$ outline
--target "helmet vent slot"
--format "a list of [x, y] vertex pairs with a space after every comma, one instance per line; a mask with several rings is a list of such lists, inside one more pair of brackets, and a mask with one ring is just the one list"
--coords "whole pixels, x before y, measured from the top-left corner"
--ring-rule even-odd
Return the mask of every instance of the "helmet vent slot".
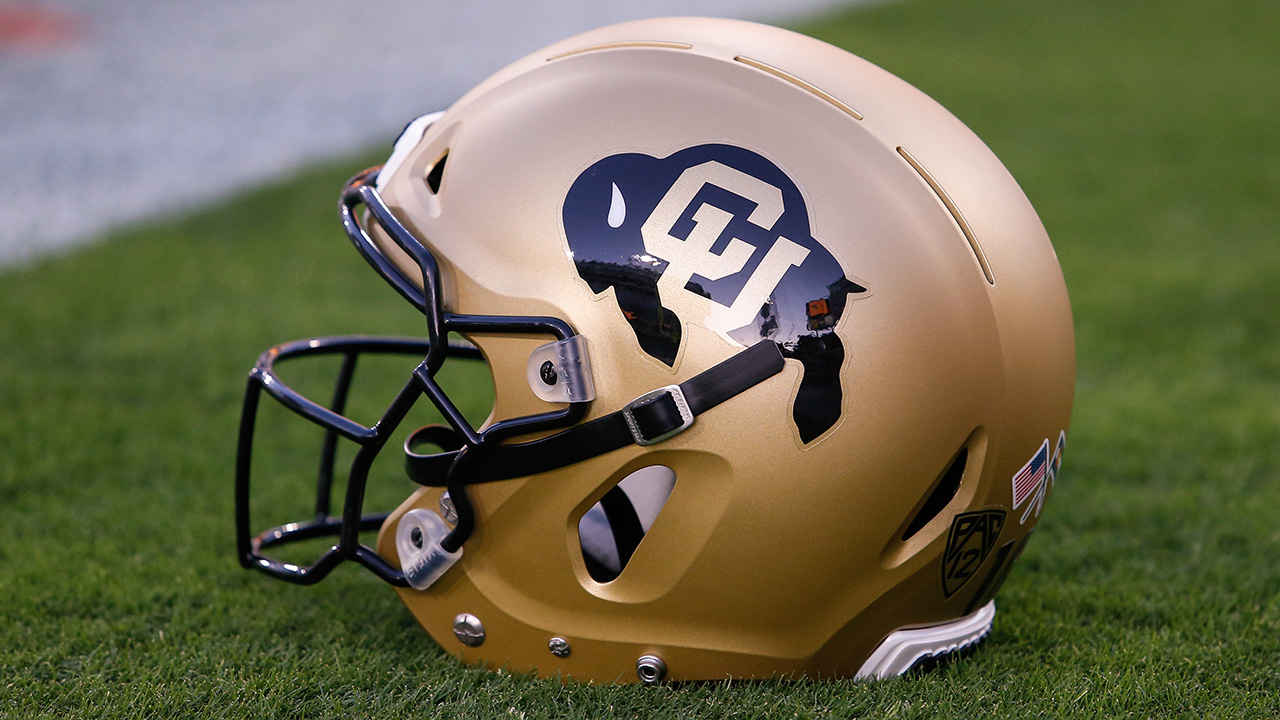
[[621, 41], [597, 44], [583, 47], [553, 55], [547, 58], [548, 62], [558, 60], [565, 57], [591, 52], [607, 50], [638, 48], [649, 48], [679, 50], [691, 50], [692, 45], [685, 43], [658, 41]]
[[592, 579], [599, 583], [609, 583], [621, 574], [662, 510], [673, 489], [676, 478], [674, 471], [664, 465], [653, 465], [634, 471], [613, 487], [583, 515], [578, 524], [580, 544], [586, 568]]
[[960, 450], [936, 482], [917, 513], [908, 525], [902, 536], [902, 541], [906, 541], [920, 531], [925, 525], [939, 514], [957, 494], [967, 464], [968, 448], [966, 447]]
[[901, 157], [911, 166], [934, 193], [949, 213], [964, 237], [988, 284], [994, 286], [995, 280], [991, 268], [974, 232], [957, 205], [933, 175], [910, 153], [901, 146], [896, 149]]
[[448, 150], [446, 150], [442, 156], [435, 162], [425, 176], [426, 185], [433, 194], [438, 194], [440, 190], [448, 156]]
[[794, 85], [818, 97], [834, 106], [854, 119], [859, 121], [863, 120], [863, 115], [839, 99], [808, 82], [777, 67], [743, 56], [735, 56], [735, 61], [762, 71]]

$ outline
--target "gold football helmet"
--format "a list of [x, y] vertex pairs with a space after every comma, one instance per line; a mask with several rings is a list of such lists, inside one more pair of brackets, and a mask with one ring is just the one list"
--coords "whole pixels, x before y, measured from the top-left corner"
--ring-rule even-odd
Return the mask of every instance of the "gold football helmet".
[[[1067, 292], [1053, 248], [1027, 198], [992, 152], [954, 116], [903, 80], [836, 47], [787, 31], [739, 21], [683, 18], [630, 22], [579, 35], [520, 60], [480, 84], [445, 112], [419, 118], [406, 128], [387, 163], [352, 178], [340, 204], [345, 229], [366, 260], [427, 318], [424, 339], [324, 338], [285, 344], [265, 353], [251, 374], [242, 423], [237, 481], [239, 550], [242, 564], [294, 582], [316, 582], [343, 560], [355, 560], [392, 584], [428, 634], [463, 661], [556, 677], [609, 682], [789, 675], [883, 677], [973, 645], [988, 634], [995, 610], [992, 598], [1033, 530], [1060, 466], [1073, 395], [1074, 341]], [[253, 422], [262, 390], [327, 429], [320, 490], [327, 499], [337, 439], [358, 444], [340, 517], [318, 502], [317, 518], [251, 536], [248, 497]], [[388, 516], [361, 516], [369, 463], [423, 394], [447, 420], [412, 432], [405, 443], [405, 468], [421, 487]], [[423, 359], [379, 422], [368, 428], [341, 415], [357, 355], [413, 352]], [[478, 357], [488, 363], [496, 393], [492, 413], [481, 427], [471, 426], [435, 378], [443, 363]], [[333, 404], [316, 404], [280, 381], [273, 365], [288, 357], [335, 353], [346, 357]], [[267, 556], [273, 545], [326, 534], [339, 539], [309, 568]], [[381, 525], [376, 549], [360, 544], [358, 532]]]

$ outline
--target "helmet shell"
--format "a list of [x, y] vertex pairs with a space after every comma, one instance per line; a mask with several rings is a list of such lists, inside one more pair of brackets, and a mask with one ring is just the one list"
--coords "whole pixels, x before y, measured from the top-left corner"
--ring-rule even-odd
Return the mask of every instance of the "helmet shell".
[[[990, 598], [1033, 527], [1059, 461], [1049, 460], [1031, 498], [1014, 481], [1044, 447], [1060, 449], [1069, 421], [1074, 382], [1074, 342], [1068, 296], [1054, 250], [1031, 204], [994, 154], [952, 114], [908, 83], [846, 51], [790, 31], [740, 21], [676, 18], [624, 23], [576, 36], [520, 60], [480, 84], [441, 116], [378, 184], [388, 204], [438, 258], [448, 309], [469, 314], [554, 316], [568, 321], [588, 342], [597, 395], [586, 420], [613, 412], [647, 391], [688, 379], [740, 351], [747, 342], [697, 312], [701, 299], [673, 308], [681, 323], [674, 356], [654, 356], [617, 289], [585, 278], [572, 231], [580, 208], [570, 196], [583, 174], [621, 156], [640, 163], [694, 157], [742, 172], [713, 148], [728, 147], [784, 175], [783, 204], [807, 222], [810, 258], [829, 257], [854, 287], [831, 328], [842, 352], [831, 371], [838, 398], [805, 387], [815, 368], [788, 354], [785, 371], [704, 414], [686, 432], [650, 447], [631, 446], [550, 472], [470, 487], [479, 523], [458, 564], [430, 588], [397, 590], [420, 623], [444, 648], [468, 662], [592, 681], [634, 680], [637, 657], [660, 656], [671, 679], [854, 674], [892, 631], [953, 621]], [[609, 583], [594, 581], [583, 559], [578, 522], [605, 493], [635, 471], [656, 464], [673, 470], [674, 490], [622, 573]], [[509, 335], [471, 336], [492, 367], [496, 419], [547, 410], [526, 382], [525, 364], [537, 342]], [[422, 489], [390, 516], [379, 539], [379, 552], [394, 563], [397, 519], [413, 507], [436, 508], [440, 490]], [[452, 624], [464, 612], [482, 620], [486, 639], [477, 647], [458, 642]], [[804, 426], [795, 410], [811, 395], [836, 408], [834, 419]], [[376, 227], [369, 228], [383, 251], [413, 277], [419, 270]], [[550, 653], [551, 638], [563, 639], [572, 652]], [[985, 518], [966, 546], [974, 518]], [[601, 194], [599, 213], [614, 208]]]

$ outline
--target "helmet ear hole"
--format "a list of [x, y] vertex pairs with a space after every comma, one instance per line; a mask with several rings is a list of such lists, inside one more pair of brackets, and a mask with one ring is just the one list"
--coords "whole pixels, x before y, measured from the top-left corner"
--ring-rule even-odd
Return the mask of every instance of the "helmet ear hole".
[[930, 521], [940, 513], [955, 496], [959, 489], [968, 460], [968, 447], [962, 447], [945, 470], [936, 481], [915, 515], [905, 529], [901, 538], [904, 543], [917, 533]]
[[585, 566], [592, 579], [599, 583], [609, 583], [620, 575], [663, 508], [674, 487], [676, 476], [671, 468], [661, 465], [652, 465], [633, 471], [612, 488], [579, 519], [579, 538]]

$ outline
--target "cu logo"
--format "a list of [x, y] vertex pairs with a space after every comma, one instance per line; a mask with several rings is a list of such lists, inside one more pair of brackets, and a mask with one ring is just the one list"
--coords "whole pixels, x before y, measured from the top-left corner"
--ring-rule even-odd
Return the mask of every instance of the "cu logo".
[[667, 268], [658, 279], [657, 288], [662, 305], [673, 310], [686, 321], [698, 323], [729, 338], [729, 332], [748, 325], [773, 292], [789, 268], [801, 265], [810, 251], [779, 234], [730, 305], [726, 306], [709, 297], [688, 290], [687, 286], [695, 275], [714, 281], [742, 272], [757, 247], [731, 234], [724, 249], [718, 253], [712, 249], [729, 228], [733, 215], [714, 205], [704, 202], [698, 205], [692, 216], [695, 226], [683, 240], [669, 233], [692, 203], [706, 184], [723, 189], [757, 204], [746, 220], [758, 228], [771, 230], [785, 210], [780, 189], [713, 160], [684, 170], [640, 228], [647, 253], [668, 262]]
[[791, 410], [801, 443], [812, 443], [837, 424], [844, 410], [840, 374], [845, 354], [842, 341], [836, 333], [849, 297], [867, 292], [864, 286], [850, 279], [835, 256], [813, 236], [803, 196], [795, 182], [773, 162], [752, 151], [730, 145], [710, 144], [691, 147], [661, 158], [635, 152], [604, 157], [580, 173], [566, 194], [562, 214], [566, 243], [579, 275], [597, 297], [612, 289], [619, 310], [634, 331], [640, 350], [674, 368], [688, 323], [705, 327], [743, 348], [765, 340], [775, 342], [785, 356], [799, 361], [805, 370]]

